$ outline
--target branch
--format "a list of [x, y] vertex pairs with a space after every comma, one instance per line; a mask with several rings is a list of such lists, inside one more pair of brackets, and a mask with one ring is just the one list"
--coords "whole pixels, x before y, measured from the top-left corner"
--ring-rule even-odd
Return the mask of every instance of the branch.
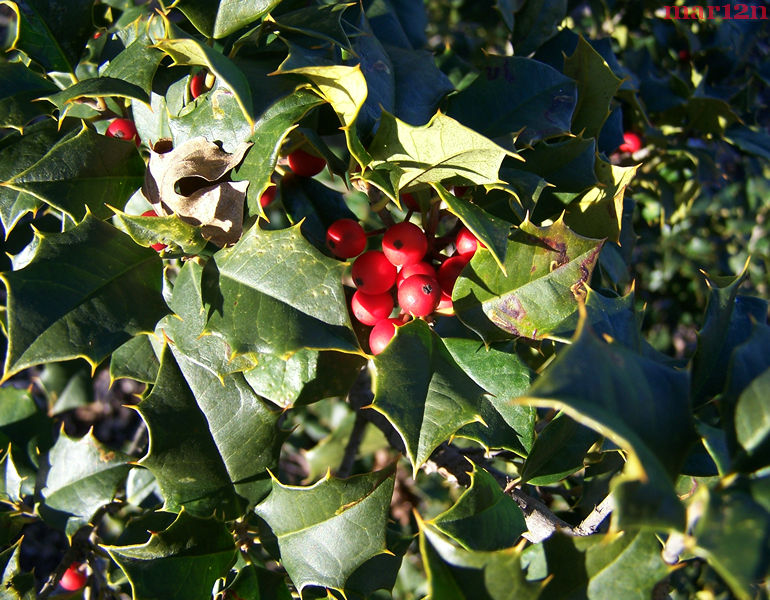
[[355, 419], [351, 434], [345, 449], [343, 458], [337, 471], [336, 475], [341, 478], [348, 478], [352, 473], [354, 462], [366, 428], [367, 422], [363, 415], [362, 411], [358, 410], [356, 413]]

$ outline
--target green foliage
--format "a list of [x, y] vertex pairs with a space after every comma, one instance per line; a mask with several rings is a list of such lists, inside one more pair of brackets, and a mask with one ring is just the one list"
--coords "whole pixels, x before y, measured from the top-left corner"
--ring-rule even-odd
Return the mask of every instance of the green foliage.
[[[0, 399], [0, 597], [24, 599], [50, 594], [69, 561], [87, 562], [89, 595], [131, 595], [134, 599], [449, 599], [767, 597], [770, 530], [770, 336], [767, 289], [770, 156], [767, 19], [666, 20], [650, 3], [365, 0], [359, 4], [311, 0], [132, 2], [120, 0], [3, 0], [0, 75], [0, 218], [3, 246], [0, 340], [5, 354]], [[439, 270], [444, 302], [424, 318], [393, 311], [399, 327], [380, 353], [351, 309], [353, 257], [340, 261], [326, 244], [327, 228], [340, 218], [362, 224], [368, 250], [378, 250], [387, 227], [408, 219], [427, 235], [426, 263], [460, 265], [454, 288]], [[22, 528], [34, 520], [65, 533], [71, 546], [48, 585], [45, 571], [28, 569]], [[119, 427], [100, 426], [117, 408], [105, 398], [124, 385], [136, 412]], [[299, 149], [324, 158], [327, 167], [310, 179], [287, 158]], [[105, 134], [116, 117], [135, 121], [139, 144]], [[200, 143], [168, 170], [162, 157], [197, 137]], [[468, 230], [480, 246], [460, 259], [458, 232]], [[640, 136], [639, 151], [620, 150], [625, 131]], [[206, 156], [221, 152], [227, 164], [213, 176]], [[148, 198], [160, 216], [144, 218]]]

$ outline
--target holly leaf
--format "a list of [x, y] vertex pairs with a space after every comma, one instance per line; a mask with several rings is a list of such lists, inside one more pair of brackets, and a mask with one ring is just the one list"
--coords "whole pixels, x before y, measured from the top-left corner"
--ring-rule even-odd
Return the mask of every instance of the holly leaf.
[[47, 112], [44, 105], [34, 103], [40, 96], [58, 89], [51, 81], [42, 77], [21, 63], [3, 62], [0, 66], [0, 81], [3, 85], [3, 90], [0, 94], [0, 127], [13, 128], [23, 133], [26, 124], [31, 120], [39, 115]]
[[21, 490], [24, 477], [18, 472], [14, 464], [9, 445], [0, 460], [0, 499], [3, 501], [8, 501], [12, 503], [16, 503], [20, 502], [22, 498], [22, 494]]
[[127, 233], [138, 244], [145, 247], [149, 247], [154, 244], [161, 243], [167, 246], [166, 251], [177, 253], [181, 252], [192, 255], [201, 254], [208, 243], [208, 239], [203, 234], [203, 229], [201, 225], [193, 225], [183, 220], [175, 214], [164, 216], [146, 216], [130, 215], [114, 208], [116, 226]]
[[193, 515], [207, 517], [213, 515], [223, 519], [233, 519], [243, 514], [266, 494], [269, 488], [266, 469], [275, 465], [282, 437], [277, 427], [279, 413], [272, 411], [254, 392], [239, 373], [226, 375], [221, 380], [173, 347], [166, 345], [161, 355], [158, 377], [150, 393], [138, 406], [138, 410], [147, 425], [149, 433], [149, 450], [139, 463], [155, 474], [165, 500], [164, 510], [177, 511], [183, 507]]
[[33, 573], [24, 571], [21, 566], [20, 561], [22, 540], [19, 540], [11, 546], [0, 552], [0, 588], [4, 592], [3, 597], [12, 600], [34, 600], [37, 596], [35, 579]]
[[215, 581], [226, 574], [236, 558], [237, 553], [231, 533], [223, 523], [210, 519], [201, 519], [182, 511], [174, 522], [166, 530], [151, 534], [149, 541], [140, 545], [118, 546], [105, 546], [110, 556], [126, 575], [131, 585], [133, 597], [145, 600], [164, 600], [174, 597], [184, 598], [188, 600], [209, 600]]
[[569, 132], [578, 97], [575, 82], [550, 66], [529, 58], [513, 57], [487, 56], [479, 75], [470, 85], [448, 99], [447, 114], [472, 129], [492, 139], [507, 138], [510, 144], [513, 135], [520, 144], [530, 145], [540, 140]]
[[215, 4], [204, 0], [180, 0], [175, 5], [203, 35], [217, 39], [221, 39], [260, 19], [278, 5], [281, 0], [257, 0], [245, 3], [240, 0], [221, 0]]
[[532, 2], [524, 2], [516, 12], [512, 39], [514, 50], [517, 55], [525, 56], [536, 50], [546, 41], [556, 34], [559, 25], [567, 15], [567, 0], [536, 0]]
[[232, 176], [234, 181], [246, 180], [250, 181], [247, 198], [247, 203], [250, 214], [259, 214], [264, 216], [264, 210], [259, 201], [261, 196], [271, 184], [271, 178], [277, 162], [282, 144], [286, 137], [295, 127], [297, 122], [309, 111], [322, 102], [317, 95], [307, 90], [299, 89], [293, 93], [277, 101], [262, 114], [254, 126], [254, 133], [250, 139], [253, 145], [240, 166], [235, 169]]
[[119, 487], [124, 483], [130, 468], [130, 457], [106, 448], [94, 438], [91, 432], [79, 439], [70, 438], [62, 432], [54, 445], [49, 452], [48, 459], [51, 466], [46, 476], [45, 485], [41, 491], [42, 501], [38, 508], [41, 515], [48, 523], [72, 536], [81, 527], [88, 524], [89, 520], [98, 509], [112, 501]]
[[138, 333], [153, 330], [159, 318], [167, 312], [160, 292], [161, 262], [154, 251], [137, 246], [129, 237], [108, 224], [89, 215], [79, 226], [60, 234], [36, 234], [39, 238], [38, 249], [32, 261], [22, 269], [1, 275], [8, 291], [8, 348], [4, 369], [4, 379], [27, 367], [41, 363], [82, 357], [94, 367], [115, 349]]
[[513, 499], [503, 492], [495, 478], [483, 469], [474, 466], [471, 476], [471, 486], [466, 489], [454, 505], [430, 521], [436, 528], [468, 550], [485, 551], [501, 550], [514, 546], [527, 529], [522, 511]]
[[92, 99], [110, 97], [115, 97], [131, 99], [135, 99], [149, 105], [150, 101], [148, 93], [137, 85], [125, 80], [106, 76], [102, 76], [83, 80], [57, 93], [40, 97], [55, 105], [59, 112], [59, 121], [63, 120], [71, 108], [87, 99]]
[[577, 104], [572, 122], [572, 130], [585, 138], [598, 137], [600, 131], [610, 112], [610, 104], [616, 92], [620, 89], [621, 81], [612, 71], [608, 64], [596, 50], [581, 36], [578, 41], [574, 53], [565, 59], [564, 66], [564, 74], [577, 82]]
[[[144, 164], [133, 143], [99, 134], [85, 126], [79, 131], [73, 131], [47, 149], [46, 153], [30, 165], [26, 160], [17, 165], [13, 172], [4, 174], [0, 185], [5, 190], [31, 196], [64, 212], [76, 221], [80, 221], [89, 209], [98, 218], [107, 218], [110, 213], [106, 203], [121, 207], [141, 184], [145, 169]], [[35, 140], [32, 152], [43, 140]], [[78, 161], [72, 161], [72, 156], [78, 156]]]
[[114, 351], [110, 360], [110, 377], [112, 381], [122, 378], [127, 378], [146, 383], [155, 383], [159, 367], [159, 362], [148, 335], [141, 334], [132, 338]]
[[281, 562], [300, 593], [307, 586], [318, 586], [342, 591], [350, 574], [369, 559], [386, 551], [385, 529], [395, 479], [393, 467], [384, 470], [344, 479], [326, 478], [309, 487], [287, 486], [272, 478], [272, 493], [255, 509], [258, 516], [265, 520], [277, 539]]
[[235, 600], [263, 600], [267, 598], [274, 600], [292, 600], [292, 596], [286, 584], [284, 575], [253, 564], [249, 564], [239, 570], [232, 582], [225, 589], [225, 598], [231, 597]]
[[517, 155], [504, 149], [482, 135], [439, 112], [425, 126], [415, 127], [384, 111], [378, 129], [368, 151], [371, 157], [366, 167], [374, 170], [374, 174], [364, 170], [361, 177], [380, 188], [394, 200], [399, 190], [423, 184], [443, 183], [447, 185], [454, 184], [471, 184], [478, 185], [499, 183], [498, 173], [504, 157]]
[[741, 394], [735, 407], [735, 427], [737, 441], [743, 450], [744, 455], [735, 460], [744, 469], [750, 465], [756, 469], [760, 468], [770, 463], [770, 408], [767, 404], [767, 399], [770, 392], [770, 368], [752, 381]]
[[490, 253], [482, 249], [478, 250], [457, 281], [452, 296], [456, 315], [487, 342], [503, 339], [512, 335], [540, 339], [546, 338], [576, 312], [586, 293], [582, 285], [589, 280], [602, 246], [603, 241], [583, 237], [573, 233], [560, 218], [555, 224], [540, 228], [525, 220], [509, 242], [504, 265], [507, 275], [503, 275]]
[[480, 412], [483, 390], [457, 365], [441, 339], [422, 320], [416, 320], [397, 329], [396, 335], [384, 351], [373, 359], [377, 373], [374, 389], [375, 397], [371, 407], [386, 416], [404, 441], [406, 452], [415, 473], [439, 445], [453, 435], [464, 425], [481, 420]]
[[90, 403], [94, 398], [94, 383], [89, 365], [80, 359], [72, 361], [56, 362], [46, 364], [39, 377], [39, 382], [48, 397], [49, 412], [53, 415]]
[[[618, 509], [613, 515], [620, 530], [631, 525], [645, 528], [680, 528], [684, 526], [684, 511], [675, 493], [671, 477], [679, 471], [696, 438], [687, 395], [689, 380], [686, 374], [639, 355], [619, 344], [601, 342], [583, 322], [570, 346], [563, 350], [525, 395], [513, 401], [524, 404], [559, 409], [578, 422], [598, 432], [629, 453], [624, 472], [612, 482]], [[586, 372], [592, 372], [592, 378], [583, 377]]]
[[344, 264], [323, 255], [303, 238], [298, 225], [284, 230], [270, 231], [252, 227], [234, 247], [220, 251], [214, 255], [216, 270], [212, 269], [206, 289], [217, 290], [211, 297], [204, 296], [208, 309], [207, 331], [222, 336], [236, 355], [257, 352], [275, 353], [286, 356], [304, 348], [359, 353], [360, 349], [351, 326], [341, 281]]
[[144, 92], [147, 99], [137, 98], [149, 106], [149, 95], [152, 91], [154, 77], [161, 61], [165, 57], [163, 53], [152, 46], [152, 41], [147, 33], [143, 33], [134, 40], [112, 59], [101, 74], [104, 77], [130, 82]]

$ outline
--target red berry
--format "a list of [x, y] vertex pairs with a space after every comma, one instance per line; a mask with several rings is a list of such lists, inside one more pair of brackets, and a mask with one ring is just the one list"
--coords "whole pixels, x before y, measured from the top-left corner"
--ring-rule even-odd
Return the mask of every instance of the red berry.
[[390, 262], [396, 266], [409, 265], [421, 261], [428, 249], [427, 239], [423, 231], [417, 226], [409, 222], [403, 222], [392, 226], [385, 232], [382, 242], [382, 248], [383, 252]]
[[357, 288], [367, 294], [381, 294], [391, 289], [395, 282], [397, 275], [396, 267], [390, 263], [382, 252], [378, 251], [368, 251], [357, 258], [353, 264], [352, 269], [352, 278]]
[[441, 299], [435, 311], [447, 315], [454, 315], [453, 303], [452, 298], [448, 296], [442, 292]]
[[690, 60], [691, 56], [689, 51], [685, 49], [683, 49], [678, 52], [678, 56], [679, 60], [683, 62], [687, 62]]
[[82, 564], [77, 562], [71, 564], [64, 573], [60, 581], [60, 585], [64, 590], [71, 591], [79, 590], [85, 586], [87, 578], [86, 574], [82, 569]]
[[486, 247], [479, 242], [475, 236], [464, 226], [458, 233], [455, 242], [455, 244], [458, 254], [465, 256], [469, 258], [473, 256], [479, 244], [483, 247]]
[[[160, 243], [154, 243], [156, 244], [151, 244], [151, 248], [159, 252], [165, 249], [167, 245]], [[147, 210], [140, 216], [147, 217], [159, 217], [154, 210]]]
[[300, 148], [289, 154], [288, 159], [289, 166], [296, 175], [306, 177], [311, 177], [321, 172], [327, 164], [324, 158], [311, 154]]
[[441, 289], [437, 280], [433, 277], [422, 275], [413, 275], [405, 280], [398, 291], [398, 300], [400, 305], [403, 310], [417, 317], [427, 316], [433, 312], [439, 304], [441, 297]]
[[420, 210], [420, 206], [416, 199], [414, 198], [412, 194], [408, 193], [403, 193], [405, 194], [401, 194], [401, 202], [402, 206], [406, 206], [408, 210], [416, 211]]
[[340, 258], [351, 258], [357, 256], [363, 252], [366, 247], [366, 235], [359, 223], [351, 219], [339, 219], [331, 224], [326, 233], [326, 244], [333, 254]]
[[634, 153], [641, 149], [642, 145], [642, 141], [639, 135], [633, 132], [625, 132], [623, 135], [624, 143], [618, 149], [623, 152]]
[[466, 186], [453, 186], [452, 190], [452, 194], [455, 196], [459, 197], [463, 196], [467, 192], [469, 188]]
[[190, 92], [193, 99], [198, 97], [206, 91], [205, 81], [206, 75], [205, 71], [201, 71], [196, 74], [190, 79]]
[[276, 195], [277, 189], [276, 185], [272, 185], [265, 190], [260, 197], [260, 204], [263, 208], [266, 207], [274, 201]]
[[102, 34], [102, 32], [100, 31], [96, 31], [93, 35], [93, 39], [95, 40], [100, 38]]
[[400, 288], [404, 280], [411, 276], [420, 274], [421, 275], [427, 275], [436, 278], [436, 270], [429, 264], [423, 261], [402, 267], [398, 274], [396, 284], [397, 288]]
[[394, 336], [396, 331], [396, 327], [401, 326], [401, 320], [397, 318], [384, 319], [376, 323], [370, 333], [369, 340], [369, 344], [372, 354], [376, 355], [382, 352]]
[[442, 264], [438, 270], [437, 278], [443, 292], [447, 296], [451, 298], [452, 292], [456, 281], [466, 264], [468, 264], [470, 256], [466, 255], [457, 255], [448, 259]]
[[392, 296], [388, 293], [378, 294], [367, 294], [357, 290], [354, 294], [351, 300], [351, 307], [353, 314], [357, 320], [366, 325], [373, 325], [389, 316], [393, 310], [394, 304]]
[[106, 132], [108, 136], [120, 139], [131, 140], [136, 139], [138, 145], [138, 139], [136, 127], [131, 120], [122, 118], [115, 118], [110, 124]]

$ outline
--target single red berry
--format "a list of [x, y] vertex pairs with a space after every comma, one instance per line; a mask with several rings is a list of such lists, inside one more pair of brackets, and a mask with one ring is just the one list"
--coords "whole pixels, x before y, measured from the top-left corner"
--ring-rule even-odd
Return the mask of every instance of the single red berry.
[[634, 153], [641, 149], [642, 145], [642, 141], [639, 135], [633, 132], [625, 132], [623, 135], [624, 143], [618, 149], [623, 152]]
[[439, 267], [437, 277], [439, 283], [444, 294], [451, 298], [452, 292], [456, 281], [466, 264], [468, 264], [470, 256], [466, 255], [457, 255], [448, 259]]
[[102, 32], [100, 31], [96, 31], [93, 35], [93, 39], [98, 39], [102, 36]]
[[306, 177], [311, 177], [321, 172], [327, 164], [324, 158], [311, 154], [300, 148], [289, 154], [288, 159], [289, 166], [296, 175]]
[[455, 242], [455, 244], [458, 254], [465, 256], [472, 257], [478, 246], [485, 247], [483, 243], [480, 243], [474, 235], [464, 226], [458, 233]]
[[134, 124], [131, 120], [123, 118], [115, 118], [110, 124], [107, 129], [106, 133], [109, 137], [113, 137], [118, 139], [135, 140], [138, 147], [139, 141], [136, 128]]
[[687, 62], [691, 59], [691, 55], [689, 51], [685, 49], [683, 49], [678, 52], [678, 56], [679, 60], [683, 62]]
[[206, 91], [205, 81], [206, 75], [206, 71], [201, 71], [196, 74], [190, 79], [190, 92], [193, 99], [198, 97]]
[[420, 206], [418, 202], [411, 193], [405, 193], [401, 195], [401, 204], [409, 210], [416, 211], [420, 211]]
[[331, 224], [326, 233], [326, 244], [333, 254], [340, 258], [351, 258], [357, 256], [365, 250], [367, 239], [364, 231], [360, 224], [352, 219], [338, 219]]
[[77, 562], [71, 564], [64, 573], [60, 581], [60, 585], [64, 590], [71, 591], [75, 591], [84, 587], [86, 583], [87, 577], [82, 568], [82, 564]]
[[383, 252], [390, 262], [396, 266], [409, 265], [421, 261], [428, 249], [428, 243], [424, 232], [417, 226], [409, 222], [403, 222], [392, 226], [385, 232], [382, 242], [382, 248]]
[[366, 325], [374, 325], [381, 320], [389, 317], [393, 309], [394, 305], [393, 299], [390, 293], [376, 294], [367, 294], [357, 290], [354, 294], [351, 300], [351, 307], [353, 314], [357, 320]]
[[432, 265], [426, 262], [421, 261], [413, 264], [402, 267], [398, 274], [396, 284], [397, 288], [400, 288], [404, 280], [411, 276], [420, 274], [421, 275], [427, 275], [436, 278], [436, 272]]
[[413, 275], [405, 280], [398, 291], [398, 298], [399, 304], [403, 310], [417, 317], [427, 316], [433, 312], [439, 304], [441, 297], [441, 288], [437, 280], [433, 277], [422, 275]]
[[400, 319], [396, 318], [384, 319], [376, 323], [370, 333], [369, 340], [370, 349], [372, 354], [377, 355], [382, 352], [396, 333], [396, 328], [402, 324]]
[[357, 288], [367, 294], [381, 294], [386, 292], [394, 286], [397, 275], [396, 267], [390, 263], [382, 252], [373, 250], [366, 252], [358, 257], [354, 262], [352, 268], [352, 278]]
[[[151, 248], [159, 252], [165, 249], [167, 245], [160, 243], [154, 243], [156, 244], [151, 244]], [[154, 210], [147, 210], [140, 216], [147, 217], [159, 217]]]
[[260, 197], [260, 204], [263, 208], [266, 207], [274, 201], [276, 195], [277, 189], [276, 185], [272, 185], [265, 190]]

